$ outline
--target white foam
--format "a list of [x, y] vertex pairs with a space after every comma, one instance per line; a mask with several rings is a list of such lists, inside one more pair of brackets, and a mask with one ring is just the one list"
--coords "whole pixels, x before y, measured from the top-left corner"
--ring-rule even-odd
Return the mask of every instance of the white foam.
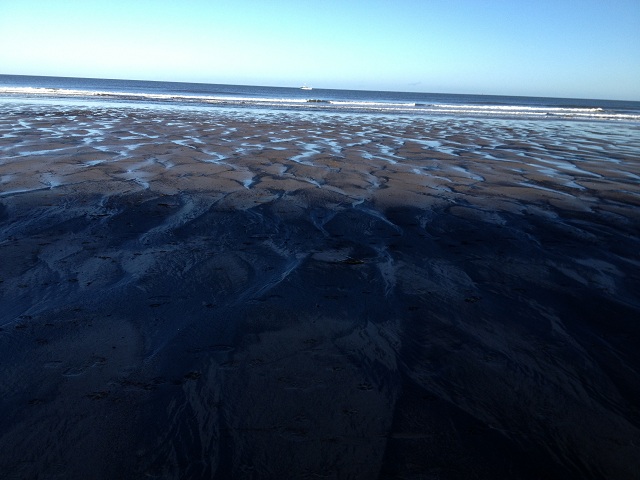
[[603, 108], [563, 107], [529, 106], [507, 105], [489, 105], [449, 104], [433, 104], [428, 107], [459, 110], [472, 111], [476, 110], [481, 111], [506, 111], [529, 112], [602, 112]]
[[312, 99], [292, 97], [282, 97], [278, 98], [223, 95], [192, 95], [180, 94], [110, 91], [99, 91], [75, 89], [32, 87], [0, 87], [0, 95], [15, 95], [49, 97], [71, 97], [104, 98], [109, 100], [167, 102], [177, 102], [193, 104], [216, 104], [224, 106], [270, 107], [296, 109], [342, 111], [340, 110], [391, 113], [411, 113], [482, 116], [537, 117], [556, 117], [572, 119], [629, 121], [640, 122], [640, 114], [610, 111], [597, 107], [580, 107], [480, 104], [428, 103], [381, 101], [322, 99]]
[[55, 88], [33, 87], [0, 87], [0, 94], [19, 94], [28, 95], [61, 96], [106, 97], [125, 99], [130, 98], [139, 99], [162, 100], [177, 100], [194, 101], [236, 103], [307, 103], [307, 99], [244, 97], [228, 96], [194, 95], [164, 94], [112, 91], [101, 91]]
[[381, 107], [414, 107], [417, 105], [413, 102], [409, 103], [404, 103], [382, 102], [358, 101], [329, 101], [330, 104], [335, 105], [356, 106]]

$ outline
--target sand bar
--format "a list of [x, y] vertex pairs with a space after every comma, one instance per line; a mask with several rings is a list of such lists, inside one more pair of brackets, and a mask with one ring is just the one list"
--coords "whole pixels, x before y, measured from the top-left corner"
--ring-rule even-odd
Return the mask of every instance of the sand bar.
[[231, 110], [192, 111], [37, 106], [14, 104], [0, 106], [0, 375], [3, 393], [0, 426], [0, 469], [11, 478], [306, 478], [561, 478], [631, 478], [640, 468], [640, 356], [638, 350], [640, 327], [640, 128], [634, 124], [395, 117]]

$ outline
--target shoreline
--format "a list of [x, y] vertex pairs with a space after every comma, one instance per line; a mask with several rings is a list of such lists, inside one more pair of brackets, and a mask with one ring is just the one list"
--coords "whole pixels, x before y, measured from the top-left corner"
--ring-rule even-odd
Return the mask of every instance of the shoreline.
[[35, 87], [31, 86], [0, 87], [0, 104], [43, 104], [99, 108], [144, 109], [158, 111], [191, 111], [208, 114], [219, 114], [226, 111], [243, 111], [248, 115], [269, 112], [293, 113], [315, 117], [322, 115], [366, 115], [376, 117], [407, 117], [417, 119], [461, 119], [588, 122], [593, 123], [638, 125], [640, 102], [615, 100], [546, 98], [542, 97], [515, 97], [487, 95], [445, 94], [418, 94], [406, 92], [376, 92], [337, 90], [318, 90], [316, 97], [302, 96], [297, 88], [265, 87], [269, 92], [262, 91], [260, 87], [224, 85], [212, 86], [222, 90], [186, 92], [169, 88], [162, 82], [156, 87], [147, 82], [117, 81], [102, 85], [103, 90], [84, 90], [82, 84], [66, 89], [63, 78], [61, 84]]
[[640, 418], [634, 403], [638, 396], [640, 285], [637, 254], [640, 249], [640, 135], [638, 126], [527, 121], [382, 118], [340, 115], [317, 118], [281, 112], [177, 112], [71, 109], [28, 106], [10, 109], [0, 119], [0, 376], [6, 388], [0, 431], [0, 467], [11, 476], [59, 475], [100, 478], [210, 478], [324, 475], [354, 478], [399, 477], [419, 474], [453, 478], [504, 478], [516, 471], [520, 478], [631, 478], [639, 470]]

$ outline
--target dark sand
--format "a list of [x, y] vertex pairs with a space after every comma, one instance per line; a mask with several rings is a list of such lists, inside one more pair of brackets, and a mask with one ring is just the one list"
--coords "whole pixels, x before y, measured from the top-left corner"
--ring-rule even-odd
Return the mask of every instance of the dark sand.
[[0, 107], [0, 470], [2, 478], [206, 478], [635, 479], [640, 471], [640, 161], [639, 126], [542, 121], [420, 119], [230, 111], [195, 112], [14, 106]]

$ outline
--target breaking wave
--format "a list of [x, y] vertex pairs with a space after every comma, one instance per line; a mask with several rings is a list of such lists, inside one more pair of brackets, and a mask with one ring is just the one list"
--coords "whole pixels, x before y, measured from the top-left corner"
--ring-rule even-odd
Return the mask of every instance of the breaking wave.
[[284, 95], [279, 97], [236, 95], [214, 95], [170, 93], [136, 92], [37, 87], [0, 87], [0, 95], [9, 96], [63, 98], [91, 98], [104, 100], [161, 103], [256, 107], [363, 112], [377, 112], [393, 114], [453, 115], [476, 116], [542, 118], [546, 117], [603, 120], [640, 121], [640, 115], [633, 111], [619, 111], [595, 107], [544, 105], [530, 105], [483, 103], [430, 103], [324, 98], [308, 98]]

